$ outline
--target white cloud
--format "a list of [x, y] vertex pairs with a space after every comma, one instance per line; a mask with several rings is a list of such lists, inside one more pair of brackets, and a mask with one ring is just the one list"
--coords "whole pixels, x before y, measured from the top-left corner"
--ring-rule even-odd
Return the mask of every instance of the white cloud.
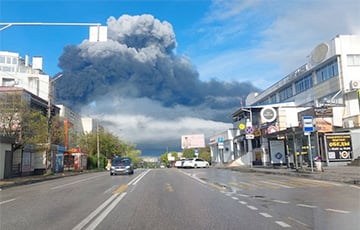
[[[190, 52], [189, 56], [193, 57], [200, 74], [201, 79], [205, 80], [211, 78], [216, 77], [226, 80], [252, 80], [258, 82], [258, 79], [262, 81], [260, 87], [264, 88], [269, 86], [284, 77], [289, 73], [306, 62], [306, 57], [318, 43], [332, 39], [338, 34], [360, 34], [360, 3], [356, 0], [347, 0], [343, 1], [331, 0], [299, 1], [229, 1], [215, 0], [212, 5], [211, 11], [207, 13], [203, 23], [199, 25], [201, 29], [199, 42], [193, 45], [194, 55]], [[204, 55], [199, 52], [202, 47]]]

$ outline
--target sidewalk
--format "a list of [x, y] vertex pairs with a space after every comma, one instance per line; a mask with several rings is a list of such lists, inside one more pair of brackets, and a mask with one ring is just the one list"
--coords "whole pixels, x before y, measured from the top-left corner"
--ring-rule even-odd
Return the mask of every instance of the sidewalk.
[[251, 168], [248, 166], [235, 166], [231, 167], [229, 166], [224, 168], [231, 170], [245, 172], [256, 172], [261, 173], [282, 175], [298, 177], [305, 177], [315, 179], [331, 181], [351, 184], [360, 185], [360, 167], [356, 166], [334, 166], [324, 167], [322, 172], [315, 169], [312, 173], [311, 168], [306, 168], [295, 170], [297, 169], [291, 169], [283, 167], [279, 168], [266, 167], [260, 166], [254, 166]]
[[83, 173], [88, 173], [86, 172], [78, 172], [71, 171], [67, 172], [59, 173], [47, 175], [35, 175], [31, 176], [15, 177], [7, 179], [0, 180], [0, 190], [4, 188], [21, 185], [30, 184], [38, 182], [60, 178], [68, 176], [72, 176], [79, 175]]

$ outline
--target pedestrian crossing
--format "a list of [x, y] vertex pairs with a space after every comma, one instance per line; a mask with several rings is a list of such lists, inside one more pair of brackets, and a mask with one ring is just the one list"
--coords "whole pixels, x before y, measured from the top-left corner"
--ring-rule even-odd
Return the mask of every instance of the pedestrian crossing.
[[235, 188], [238, 190], [252, 190], [271, 189], [275, 190], [286, 189], [312, 188], [320, 187], [324, 187], [341, 186], [340, 184], [332, 182], [316, 180], [312, 180], [303, 178], [298, 178], [276, 179], [270, 179], [264, 180], [264, 178], [259, 179], [261, 180], [255, 180], [257, 179], [246, 181], [233, 181], [229, 182], [230, 186]]

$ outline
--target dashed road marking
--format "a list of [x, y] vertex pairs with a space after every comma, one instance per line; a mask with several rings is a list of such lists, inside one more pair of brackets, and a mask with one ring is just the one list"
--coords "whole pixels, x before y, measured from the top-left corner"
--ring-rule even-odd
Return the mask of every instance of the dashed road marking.
[[15, 199], [10, 199], [8, 200], [7, 200], [0, 202], [0, 206], [1, 205], [17, 200]]
[[252, 210], [257, 210], [259, 209], [253, 206], [249, 205], [247, 207]]
[[339, 213], [346, 214], [350, 213], [351, 212], [343, 210], [329, 209], [324, 209], [327, 211]]
[[309, 227], [309, 225], [308, 225], [305, 223], [304, 223], [301, 221], [291, 217], [288, 217], [288, 219], [297, 223], [306, 227]]
[[113, 194], [117, 194], [122, 193], [128, 188], [128, 185], [127, 184], [123, 184], [119, 187], [114, 191], [113, 190]]
[[264, 213], [260, 212], [259, 214], [267, 218], [272, 218], [272, 216], [270, 214], [266, 213]]
[[244, 201], [239, 201], [240, 204], [246, 205], [248, 203]]
[[282, 221], [275, 221], [275, 223], [276, 223], [282, 227], [286, 228], [290, 228], [292, 226]]
[[296, 204], [296, 206], [310, 208], [317, 208], [317, 206], [310, 205], [302, 204]]
[[238, 200], [240, 198], [236, 197], [230, 197], [234, 200]]
[[167, 191], [170, 192], [174, 192], [174, 190], [172, 186], [168, 183], [167, 182], [166, 187]]
[[289, 202], [288, 201], [276, 200], [271, 200], [274, 202], [284, 204], [288, 204]]

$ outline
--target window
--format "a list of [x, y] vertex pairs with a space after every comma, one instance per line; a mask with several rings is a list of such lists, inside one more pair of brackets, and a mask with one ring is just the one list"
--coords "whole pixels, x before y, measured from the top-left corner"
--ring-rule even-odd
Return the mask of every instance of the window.
[[330, 63], [323, 67], [322, 67], [316, 71], [317, 81], [318, 84], [329, 79], [333, 77], [338, 76], [338, 68], [337, 61], [334, 61]]
[[313, 87], [313, 79], [311, 74], [307, 76], [306, 76], [299, 80], [295, 82], [295, 93], [297, 94], [307, 90], [308, 89]]
[[271, 95], [269, 101], [270, 99], [270, 104], [276, 103], [277, 102], [276, 98], [276, 94], [272, 94], [274, 95]]
[[284, 89], [279, 92], [279, 97], [280, 101], [278, 102], [282, 102], [289, 98], [293, 96], [292, 86], [290, 86]]
[[347, 60], [348, 66], [360, 66], [360, 54], [349, 54], [351, 55], [347, 55]]

